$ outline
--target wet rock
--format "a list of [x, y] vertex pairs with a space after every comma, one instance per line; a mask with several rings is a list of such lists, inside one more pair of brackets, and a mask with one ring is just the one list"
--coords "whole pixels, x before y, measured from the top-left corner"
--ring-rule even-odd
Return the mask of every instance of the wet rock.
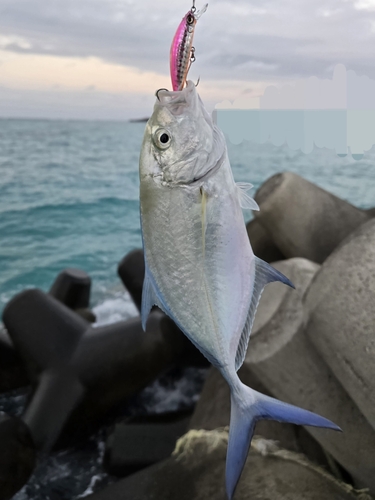
[[360, 225], [369, 219], [369, 214], [357, 208], [295, 174], [288, 172], [284, 172], [273, 176], [264, 183], [256, 193], [255, 198], [260, 207], [260, 212], [254, 213], [262, 226], [270, 233], [275, 244], [287, 258], [292, 257], [303, 257], [318, 263], [322, 263], [341, 241]]
[[36, 451], [28, 428], [24, 422], [18, 418], [9, 416], [3, 413], [0, 417], [0, 500], [9, 500], [22, 488], [29, 478], [33, 471], [36, 463]]
[[[359, 486], [368, 487], [375, 492], [375, 463], [373, 459], [375, 447], [375, 433], [346, 391], [329, 368], [310, 342], [304, 331], [302, 297], [312, 278], [314, 287], [321, 270], [316, 274], [317, 266], [303, 259], [291, 259], [273, 265], [289, 277], [296, 286], [296, 290], [285, 288], [284, 296], [278, 308], [264, 308], [265, 302], [259, 306], [260, 328], [254, 331], [242, 371], [245, 384], [247, 371], [254, 373], [272, 394], [279, 399], [316, 412], [332, 420], [343, 429], [343, 433], [309, 427], [305, 428], [321, 445], [350, 474]], [[337, 334], [329, 322], [329, 340]], [[271, 284], [264, 291], [265, 298], [271, 289]], [[337, 356], [331, 351], [331, 357]]]
[[[334, 253], [328, 258], [315, 278], [306, 296], [306, 306], [308, 313], [306, 331], [311, 341], [372, 426], [375, 430], [375, 277], [375, 219], [372, 219], [350, 235]], [[374, 465], [373, 474], [375, 478], [375, 460], [373, 460]], [[372, 449], [374, 455], [375, 445]]]
[[272, 239], [272, 237], [262, 225], [258, 219], [252, 219], [246, 226], [247, 231], [252, 248], [255, 255], [268, 263], [282, 260], [285, 258], [283, 254], [275, 244]]
[[122, 281], [125, 287], [129, 292], [133, 300], [139, 311], [141, 311], [142, 290], [145, 272], [144, 255], [142, 249], [135, 249], [127, 254], [120, 262], [118, 266], [118, 274]]
[[[225, 499], [225, 462], [228, 434], [226, 430], [216, 430], [214, 431], [191, 431], [180, 439], [171, 458], [135, 474], [88, 498], [95, 500], [174, 500], [178, 498], [182, 500], [200, 500]], [[349, 486], [336, 480], [331, 476], [307, 461], [304, 457], [278, 448], [274, 442], [261, 439], [254, 439], [233, 500], [257, 499], [268, 500], [332, 500], [347, 500], [351, 499], [370, 500], [368, 495], [356, 492]]]
[[21, 358], [14, 348], [13, 344], [6, 331], [0, 327], [0, 393], [10, 391], [25, 386], [29, 384], [29, 379]]
[[112, 433], [106, 441], [105, 467], [108, 473], [120, 476], [125, 476], [165, 459], [169, 457], [175, 448], [176, 442], [186, 431], [190, 415], [186, 412], [151, 415], [134, 419], [135, 418], [128, 419], [123, 422], [116, 424]]

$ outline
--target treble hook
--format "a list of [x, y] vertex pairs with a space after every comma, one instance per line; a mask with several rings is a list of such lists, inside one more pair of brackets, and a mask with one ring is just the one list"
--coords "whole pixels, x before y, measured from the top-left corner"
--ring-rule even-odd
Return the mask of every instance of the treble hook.
[[155, 93], [155, 95], [160, 102], [160, 100], [159, 95], [158, 95], [160, 91], [164, 91], [162, 90], [169, 92], [169, 90], [165, 88], [162, 88], [158, 89]]
[[193, 4], [191, 8], [191, 12], [194, 13], [196, 10], [195, 4], [195, 0], [193, 0]]

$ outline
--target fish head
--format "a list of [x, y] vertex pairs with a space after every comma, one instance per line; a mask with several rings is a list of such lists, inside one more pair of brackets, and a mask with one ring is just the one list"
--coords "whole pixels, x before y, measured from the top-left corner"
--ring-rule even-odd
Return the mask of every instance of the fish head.
[[170, 92], [166, 90], [158, 91], [158, 96], [151, 119], [147, 123], [140, 161], [140, 176], [152, 176], [158, 181], [173, 184], [191, 184], [208, 173], [222, 157], [226, 148], [224, 136], [214, 124], [211, 117], [204, 107], [193, 82], [189, 81], [183, 90]]

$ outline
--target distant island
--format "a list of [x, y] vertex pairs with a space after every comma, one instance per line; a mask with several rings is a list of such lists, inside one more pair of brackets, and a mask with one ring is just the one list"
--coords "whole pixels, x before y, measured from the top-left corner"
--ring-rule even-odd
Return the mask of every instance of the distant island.
[[137, 123], [146, 122], [150, 119], [147, 117], [145, 118], [140, 118], [130, 119], [129, 122], [133, 123]]

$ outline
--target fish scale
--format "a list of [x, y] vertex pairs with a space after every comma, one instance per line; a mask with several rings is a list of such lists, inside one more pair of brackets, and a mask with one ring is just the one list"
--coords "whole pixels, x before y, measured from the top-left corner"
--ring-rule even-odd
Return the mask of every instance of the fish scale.
[[140, 158], [140, 199], [141, 221], [145, 260], [145, 277], [142, 296], [142, 326], [146, 325], [147, 317], [153, 305], [159, 306], [222, 374], [229, 385], [231, 393], [231, 414], [226, 466], [226, 486], [228, 499], [232, 498], [247, 456], [256, 421], [262, 418], [340, 430], [334, 423], [318, 415], [268, 397], [242, 384], [236, 373], [244, 360], [256, 309], [265, 284], [276, 281], [293, 286], [287, 278], [267, 263], [254, 256], [247, 233], [241, 208], [258, 209], [257, 204], [246, 194], [251, 185], [234, 182], [224, 137], [205, 109], [193, 83], [189, 81], [183, 90], [171, 92], [160, 89], [154, 111], [146, 127]]

